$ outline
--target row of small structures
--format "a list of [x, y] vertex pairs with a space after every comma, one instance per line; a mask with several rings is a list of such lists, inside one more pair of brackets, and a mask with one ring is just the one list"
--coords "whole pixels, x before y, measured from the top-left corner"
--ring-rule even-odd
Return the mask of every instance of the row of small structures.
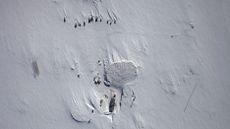
[[[83, 21], [82, 23], [78, 22], [74, 24], [74, 28], [85, 26], [86, 26], [87, 22], [89, 24], [95, 22], [103, 22], [103, 18], [101, 18], [96, 16], [92, 16], [88, 18], [87, 21]], [[107, 19], [106, 24], [110, 25], [118, 23], [117, 22], [117, 20], [115, 19], [111, 19], [109, 20], [108, 21]], [[63, 20], [64, 22], [65, 24], [67, 20], [65, 16]]]

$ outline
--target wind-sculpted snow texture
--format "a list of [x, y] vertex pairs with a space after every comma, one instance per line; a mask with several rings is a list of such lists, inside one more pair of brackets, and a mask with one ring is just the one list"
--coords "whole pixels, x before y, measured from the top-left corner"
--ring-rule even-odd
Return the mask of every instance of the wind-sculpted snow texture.
[[229, 12], [230, 2], [226, 0], [104, 0], [0, 0], [0, 117], [0, 129], [228, 129], [230, 125], [230, 86], [230, 55], [230, 40], [229, 36], [230, 22]]
[[126, 61], [123, 61], [119, 62], [115, 62], [106, 66], [105, 67], [105, 75], [106, 79], [105, 80], [108, 85], [112, 85], [116, 87], [124, 87], [124, 85], [130, 81], [134, 80], [137, 76], [137, 68], [132, 62]]

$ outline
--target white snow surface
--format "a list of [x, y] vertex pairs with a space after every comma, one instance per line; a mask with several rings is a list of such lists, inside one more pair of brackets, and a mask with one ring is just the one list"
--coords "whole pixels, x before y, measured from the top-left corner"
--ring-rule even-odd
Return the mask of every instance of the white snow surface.
[[230, 129], [230, 124], [230, 7], [230, 0], [0, 0], [0, 129]]

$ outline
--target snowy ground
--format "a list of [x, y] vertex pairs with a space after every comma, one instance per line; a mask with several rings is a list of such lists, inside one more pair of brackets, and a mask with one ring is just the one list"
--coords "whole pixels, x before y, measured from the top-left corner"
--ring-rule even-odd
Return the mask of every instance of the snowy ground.
[[230, 0], [224, 0], [90, 0], [0, 0], [0, 129], [7, 129], [141, 129], [230, 129], [230, 22]]

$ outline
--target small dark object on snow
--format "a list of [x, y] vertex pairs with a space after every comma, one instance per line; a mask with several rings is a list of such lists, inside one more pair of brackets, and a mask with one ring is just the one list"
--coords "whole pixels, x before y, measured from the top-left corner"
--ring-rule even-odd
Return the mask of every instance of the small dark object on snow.
[[99, 59], [98, 62], [98, 64], [100, 67], [102, 63]]
[[102, 19], [98, 20], [101, 22], [102, 22]]
[[78, 26], [81, 27], [81, 25], [82, 24], [78, 23]]
[[91, 17], [88, 19], [88, 23], [92, 22], [93, 21], [93, 17]]
[[32, 67], [34, 78], [38, 77], [40, 73], [39, 70], [38, 64], [37, 61], [33, 61], [31, 65], [32, 65]]
[[64, 24], [66, 22], [66, 18], [64, 16]]
[[102, 106], [103, 100], [101, 98], [100, 103], [100, 108]]
[[195, 28], [194, 25], [191, 25], [191, 28], [194, 29]]
[[85, 24], [87, 23], [83, 22], [83, 26], [87, 25]]
[[109, 105], [109, 112], [113, 112], [114, 110], [115, 105], [115, 101], [116, 95], [114, 95], [111, 99]]
[[106, 95], [104, 95], [107, 100], [108, 98], [108, 96]]
[[191, 28], [192, 29], [196, 28], [195, 27], [192, 23], [189, 23], [189, 25]]
[[80, 78], [80, 74], [78, 74], [77, 77]]
[[110, 82], [108, 81], [104, 81], [104, 85], [107, 87], [110, 87]]
[[77, 24], [75, 22], [74, 28], [77, 28]]
[[114, 24], [116, 24], [116, 20], [114, 20]]
[[99, 21], [98, 20], [97, 16], [95, 19], [95, 22]]
[[99, 85], [101, 83], [101, 79], [100, 76], [96, 75], [98, 76], [95, 76], [93, 80], [94, 80], [94, 84]]

